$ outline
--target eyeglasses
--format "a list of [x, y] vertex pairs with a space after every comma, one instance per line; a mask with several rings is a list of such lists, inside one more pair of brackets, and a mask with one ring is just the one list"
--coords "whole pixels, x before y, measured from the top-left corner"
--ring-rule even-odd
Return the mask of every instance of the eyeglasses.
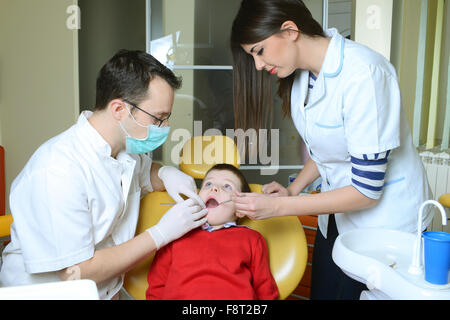
[[155, 116], [140, 108], [136, 105], [135, 104], [130, 102], [127, 100], [123, 99], [123, 101], [127, 103], [133, 107], [136, 108], [141, 111], [145, 113], [153, 118], [159, 122], [157, 126], [159, 127], [166, 121], [170, 118], [171, 114], [166, 118], [165, 119], [161, 119]]

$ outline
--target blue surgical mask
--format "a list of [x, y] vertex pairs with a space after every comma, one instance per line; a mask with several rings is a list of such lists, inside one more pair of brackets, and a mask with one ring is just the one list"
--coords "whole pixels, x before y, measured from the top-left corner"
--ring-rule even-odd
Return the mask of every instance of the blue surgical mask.
[[169, 134], [170, 128], [169, 126], [163, 127], [159, 127], [154, 125], [144, 126], [138, 123], [130, 113], [131, 116], [135, 123], [142, 127], [148, 128], [148, 133], [146, 138], [140, 139], [131, 137], [120, 122], [118, 123], [127, 136], [126, 139], [126, 152], [132, 154], [141, 154], [150, 152], [154, 150], [163, 144], [166, 140]]

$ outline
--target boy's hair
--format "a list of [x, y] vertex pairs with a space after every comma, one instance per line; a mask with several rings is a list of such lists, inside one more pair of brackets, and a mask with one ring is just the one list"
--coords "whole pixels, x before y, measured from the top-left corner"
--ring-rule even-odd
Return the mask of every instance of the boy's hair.
[[142, 51], [134, 51], [122, 49], [117, 52], [101, 69], [98, 76], [96, 86], [96, 101], [95, 110], [104, 110], [110, 101], [116, 99], [125, 99], [137, 105], [147, 98], [149, 82], [156, 77], [162, 78], [175, 90], [180, 88], [182, 83], [182, 79], [175, 76], [173, 72], [162, 64], [153, 56]]
[[232, 165], [224, 163], [220, 164], [217, 164], [210, 168], [205, 175], [205, 178], [211, 171], [215, 170], [219, 170], [230, 171], [240, 180], [241, 186], [241, 192], [251, 192], [250, 187], [245, 177], [239, 169]]

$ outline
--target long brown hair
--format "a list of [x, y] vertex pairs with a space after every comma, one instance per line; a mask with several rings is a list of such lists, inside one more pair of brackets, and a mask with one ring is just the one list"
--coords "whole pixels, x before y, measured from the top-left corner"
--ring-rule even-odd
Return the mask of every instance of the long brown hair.
[[[245, 44], [254, 44], [280, 32], [282, 24], [286, 21], [291, 20], [296, 24], [300, 32], [311, 37], [319, 36], [325, 37], [323, 29], [319, 23], [313, 18], [309, 10], [301, 0], [243, 0], [233, 23], [230, 42], [233, 58], [233, 81], [234, 97], [235, 129], [241, 128], [245, 130], [249, 128], [259, 129], [267, 120], [272, 108], [272, 96], [270, 88], [270, 77], [268, 73], [263, 71], [257, 71], [252, 56], [246, 53], [240, 45]], [[283, 117], [290, 115], [291, 93], [295, 72], [288, 77], [278, 80], [279, 84], [277, 94], [282, 100]]]

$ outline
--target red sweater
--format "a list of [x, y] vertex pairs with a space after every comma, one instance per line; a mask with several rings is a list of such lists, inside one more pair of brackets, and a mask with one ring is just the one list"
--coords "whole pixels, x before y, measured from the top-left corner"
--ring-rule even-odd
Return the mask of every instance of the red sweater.
[[199, 228], [192, 231], [181, 238], [165, 246], [158, 251], [148, 273], [148, 280], [149, 286], [146, 292], [147, 300], [157, 299], [170, 300], [212, 300], [216, 299], [227, 300], [269, 300], [278, 298], [278, 290], [273, 277], [270, 272], [267, 247], [263, 237], [256, 231], [243, 227], [229, 227], [212, 232], [208, 232]]

